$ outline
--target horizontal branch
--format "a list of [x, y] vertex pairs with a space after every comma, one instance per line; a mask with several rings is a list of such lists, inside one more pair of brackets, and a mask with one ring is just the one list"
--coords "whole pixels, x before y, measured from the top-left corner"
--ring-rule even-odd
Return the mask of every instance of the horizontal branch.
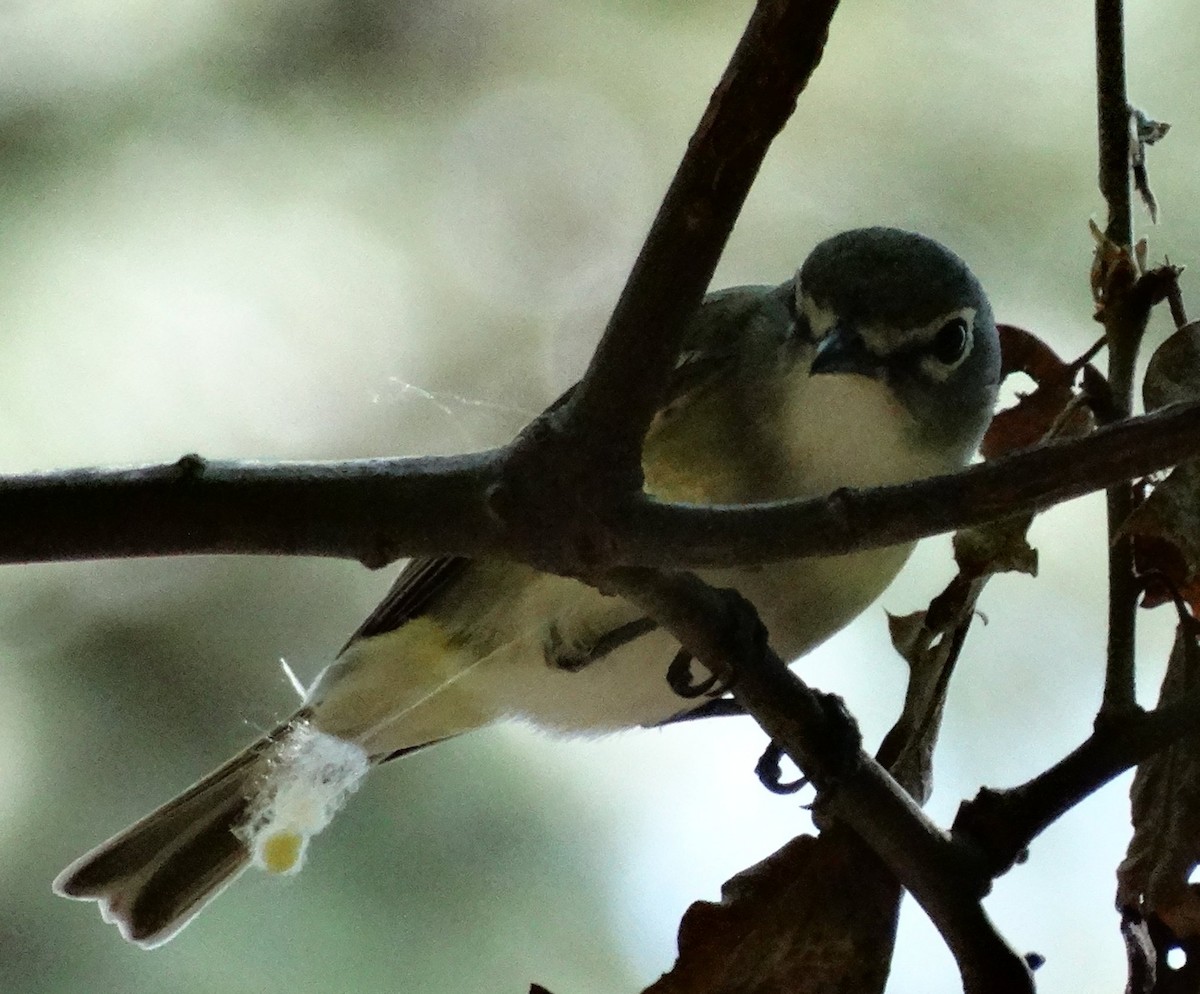
[[829, 555], [914, 541], [925, 537], [1020, 514], [1035, 513], [1126, 479], [1138, 478], [1200, 456], [1200, 402], [1189, 402], [1107, 426], [1081, 439], [1050, 442], [952, 474], [895, 486], [839, 490], [828, 497], [718, 508], [640, 501], [631, 510], [624, 556], [630, 562], [685, 564], [690, 567], [772, 561], [811, 555]]
[[496, 476], [496, 451], [466, 456], [314, 462], [262, 463], [206, 460], [191, 454], [169, 464], [128, 468], [81, 469], [0, 477], [0, 562], [7, 563], [198, 554], [306, 555], [356, 559], [374, 568], [408, 555], [439, 554], [448, 550], [500, 550], [498, 522], [487, 512], [487, 493]]
[[[668, 504], [635, 495], [621, 499], [602, 516], [572, 523], [583, 537], [540, 550], [529, 546], [528, 537], [552, 526], [571, 532], [562, 521], [520, 520], [520, 505], [499, 516], [494, 500], [506, 449], [453, 457], [264, 464], [184, 458], [173, 464], [127, 469], [86, 469], [0, 477], [0, 563], [193, 554], [308, 555], [355, 559], [374, 567], [413, 554], [507, 555], [567, 574], [592, 573], [623, 563], [682, 568], [753, 563], [896, 544], [1020, 513], [1032, 512], [1200, 456], [1200, 402], [1192, 402], [1108, 426], [1083, 439], [1051, 443], [951, 475], [895, 486], [837, 492], [829, 497], [733, 507]], [[568, 511], [574, 503], [564, 495], [561, 504]]]

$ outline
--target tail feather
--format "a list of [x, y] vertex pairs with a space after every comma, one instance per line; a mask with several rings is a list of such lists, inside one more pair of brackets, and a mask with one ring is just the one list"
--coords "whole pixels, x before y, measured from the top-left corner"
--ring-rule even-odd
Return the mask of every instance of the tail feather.
[[147, 947], [167, 941], [241, 873], [251, 861], [247, 846], [233, 831], [244, 818], [246, 806], [245, 802], [225, 808], [185, 845], [168, 854], [139, 887], [126, 916], [130, 940]]
[[149, 949], [170, 939], [251, 862], [246, 843], [234, 830], [245, 821], [260, 756], [290, 726], [282, 725], [189, 789], [67, 867], [52, 884], [55, 892], [66, 897], [97, 902], [105, 920], [117, 925], [126, 939]]

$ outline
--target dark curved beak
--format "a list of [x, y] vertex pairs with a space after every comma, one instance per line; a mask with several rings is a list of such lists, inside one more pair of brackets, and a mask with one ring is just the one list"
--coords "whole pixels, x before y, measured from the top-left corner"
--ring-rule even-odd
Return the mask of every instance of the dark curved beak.
[[817, 343], [815, 356], [810, 368], [810, 375], [825, 374], [856, 374], [878, 379], [883, 377], [884, 368], [879, 359], [870, 353], [861, 337], [853, 327], [839, 322]]

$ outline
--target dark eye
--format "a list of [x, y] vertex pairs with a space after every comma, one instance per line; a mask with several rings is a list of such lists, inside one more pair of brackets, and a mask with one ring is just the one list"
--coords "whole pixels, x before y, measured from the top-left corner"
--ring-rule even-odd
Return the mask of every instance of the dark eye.
[[947, 365], [952, 365], [958, 362], [963, 356], [967, 348], [969, 333], [966, 321], [960, 317], [947, 322], [938, 332], [930, 346], [930, 352], [940, 362]]

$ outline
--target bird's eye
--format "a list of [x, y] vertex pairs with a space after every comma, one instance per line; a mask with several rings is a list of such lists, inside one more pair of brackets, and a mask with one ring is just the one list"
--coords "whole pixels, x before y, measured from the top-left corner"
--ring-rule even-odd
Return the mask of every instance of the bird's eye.
[[963, 356], [966, 350], [969, 338], [969, 333], [966, 321], [960, 317], [948, 322], [941, 327], [930, 346], [930, 352], [937, 360], [946, 365], [952, 365], [958, 362]]

